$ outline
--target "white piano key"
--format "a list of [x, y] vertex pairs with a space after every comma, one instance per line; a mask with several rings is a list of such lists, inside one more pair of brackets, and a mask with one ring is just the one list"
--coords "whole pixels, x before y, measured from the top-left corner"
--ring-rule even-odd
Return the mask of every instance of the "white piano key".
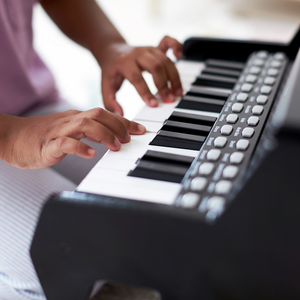
[[191, 85], [192, 83], [193, 82], [194, 82], [197, 76], [196, 74], [196, 76], [192, 75], [193, 76], [185, 75], [180, 75], [181, 83], [187, 83]]
[[140, 157], [147, 151], [148, 145], [154, 138], [157, 135], [154, 133], [147, 132], [143, 135], [133, 135], [131, 136], [131, 140], [130, 142], [126, 144], [122, 144], [121, 149], [118, 151], [108, 151], [102, 159], [106, 159], [107, 156], [112, 156], [116, 158], [117, 159], [122, 159], [135, 160], [139, 157]]
[[205, 63], [197, 61], [183, 60], [179, 60], [176, 64], [177, 69], [180, 75], [185, 75], [194, 76], [194, 78], [201, 73], [201, 72], [205, 67]]
[[219, 117], [219, 113], [215, 113], [203, 111], [192, 110], [176, 108], [172, 111], [174, 111], [190, 114], [200, 115], [214, 117], [218, 118]]
[[174, 108], [178, 103], [180, 99], [178, 99], [178, 100], [172, 103], [164, 103], [160, 102], [158, 107], [154, 108], [148, 106], [144, 106], [144, 107], [138, 114], [135, 119], [138, 120], [150, 121], [159, 122], [163, 122], [170, 116], [174, 109]]
[[174, 202], [181, 189], [181, 185], [180, 184], [148, 179], [139, 178], [127, 176], [127, 172], [123, 171], [118, 171], [106, 169], [100, 169], [94, 168], [82, 182], [78, 187], [77, 191], [123, 198], [127, 199], [152, 202], [156, 203], [172, 205]]
[[155, 146], [149, 145], [148, 148], [148, 150], [151, 150], [165, 153], [181, 155], [185, 156], [196, 157], [199, 153], [199, 151], [185, 149], [173, 148], [159, 146]]
[[116, 158], [116, 157], [112, 155], [108, 155], [107, 157], [102, 159], [96, 164], [95, 168], [106, 169], [120, 171], [124, 171], [128, 172], [136, 166], [136, 159], [129, 160], [122, 158]]
[[191, 81], [185, 82], [187, 81], [182, 82], [183, 94], [183, 95], [187, 93], [188, 92], [190, 88], [192, 83], [192, 82], [195, 80]]
[[202, 86], [194, 86], [194, 85], [190, 87], [193, 89], [199, 90], [199, 92], [203, 91], [207, 91], [218, 92], [228, 94], [228, 97], [232, 92], [233, 91], [229, 89], [219, 88], [210, 87]]
[[152, 132], [157, 133], [159, 131], [163, 124], [163, 122], [154, 122], [142, 120], [136, 119], [134, 119], [134, 121], [139, 123], [146, 127], [146, 131], [148, 132]]

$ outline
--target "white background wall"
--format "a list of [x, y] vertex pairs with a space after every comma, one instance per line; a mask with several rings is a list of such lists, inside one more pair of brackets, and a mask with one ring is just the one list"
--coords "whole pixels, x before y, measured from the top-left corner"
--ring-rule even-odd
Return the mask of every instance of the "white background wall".
[[[135, 45], [157, 45], [162, 37], [167, 34], [176, 38], [182, 42], [186, 37], [193, 36], [230, 37], [232, 38], [288, 41], [291, 37], [299, 24], [300, 16], [300, 2], [284, 0], [158, 0], [97, 0], [118, 29], [129, 43]], [[100, 89], [100, 71], [95, 60], [88, 52], [65, 37], [55, 26], [44, 12], [38, 5], [35, 9], [33, 24], [35, 36], [34, 44], [36, 48], [56, 77], [57, 84], [64, 98], [83, 109], [87, 109], [91, 107], [102, 105]], [[124, 107], [126, 117], [131, 118], [139, 111], [143, 104], [130, 84], [126, 82], [118, 98]], [[146, 77], [152, 89], [156, 90], [148, 73]]]

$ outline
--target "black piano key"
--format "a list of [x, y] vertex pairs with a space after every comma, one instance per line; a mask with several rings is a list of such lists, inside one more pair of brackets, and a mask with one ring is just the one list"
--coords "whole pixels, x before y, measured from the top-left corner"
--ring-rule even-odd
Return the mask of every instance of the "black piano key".
[[187, 123], [175, 121], [167, 120], [164, 124], [162, 128], [162, 130], [179, 132], [183, 133], [198, 134], [208, 135], [212, 127], [210, 126], [200, 125]]
[[213, 59], [209, 59], [205, 61], [206, 66], [221, 68], [226, 68], [235, 70], [239, 70], [239, 71], [243, 70], [244, 66], [244, 64], [239, 62], [230, 61], [222, 60]]
[[138, 167], [136, 168], [143, 169], [153, 171], [161, 173], [166, 173], [171, 174], [184, 176], [188, 169], [188, 167], [184, 166], [172, 165], [160, 162], [156, 162], [143, 160], [138, 164]]
[[237, 80], [232, 78], [220, 76], [206, 75], [201, 75], [197, 77], [197, 79], [191, 84], [194, 86], [204, 86], [220, 88], [232, 89], [234, 86]]
[[200, 115], [183, 113], [184, 112], [173, 112], [169, 118], [168, 120], [181, 122], [186, 123], [196, 124], [209, 126], [213, 126], [217, 118], [213, 117]]
[[145, 169], [140, 168], [136, 168], [127, 175], [129, 176], [141, 178], [157, 180], [170, 182], [179, 183], [181, 182], [184, 176], [176, 174], [174, 174], [162, 173]]
[[176, 107], [177, 108], [185, 109], [198, 110], [212, 112], [216, 113], [220, 113], [226, 101], [222, 100], [210, 99], [209, 98], [199, 97], [189, 95], [185, 95]]
[[148, 150], [142, 158], [138, 161], [135, 169], [129, 172], [128, 176], [167, 181], [176, 182], [180, 183], [182, 179], [192, 163], [194, 159], [193, 157], [184, 156], [180, 155], [165, 153], [156, 151]]
[[186, 149], [190, 150], [194, 150], [199, 151], [203, 144], [203, 142], [199, 142], [188, 140], [184, 140], [177, 138], [163, 136], [157, 135], [150, 143], [149, 145], [156, 146], [166, 147], [173, 148]]
[[223, 100], [212, 99], [203, 97], [193, 96], [187, 95], [182, 97], [182, 100], [198, 102], [202, 103], [206, 103], [211, 104], [223, 106], [225, 103], [225, 101]]
[[238, 79], [241, 73], [242, 72], [231, 70], [219, 68], [209, 67], [207, 67], [203, 70], [202, 70], [201, 74], [218, 75], [232, 77]]
[[206, 138], [206, 136], [196, 135], [183, 133], [167, 131], [163, 130], [160, 130], [158, 134], [158, 136], [168, 137], [175, 138], [183, 140], [185, 140], [199, 142], [204, 142], [204, 141]]
[[223, 107], [223, 105], [217, 105], [206, 103], [197, 102], [193, 101], [187, 101], [183, 99], [177, 104], [176, 108], [187, 109], [191, 110], [204, 111], [216, 113], [220, 113]]
[[207, 90], [202, 89], [195, 86], [194, 85], [186, 94], [186, 95], [202, 97], [214, 99], [225, 100], [227, 100], [230, 94], [230, 92], [226, 93], [226, 92], [213, 91]]
[[169, 162], [178, 164], [182, 164], [187, 165], [188, 168], [194, 160], [194, 157], [185, 156], [183, 155], [179, 155], [161, 152], [150, 150], [148, 150], [145, 154], [142, 159], [150, 161], [163, 162]]

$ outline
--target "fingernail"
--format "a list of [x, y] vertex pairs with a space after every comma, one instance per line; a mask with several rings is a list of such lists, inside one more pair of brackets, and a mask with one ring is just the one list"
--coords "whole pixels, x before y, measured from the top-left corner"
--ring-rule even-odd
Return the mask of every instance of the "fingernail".
[[121, 144], [118, 139], [115, 139], [114, 143], [116, 147], [120, 148], [121, 146]]
[[96, 150], [95, 150], [91, 148], [89, 148], [87, 152], [89, 156], [94, 156], [96, 154]]
[[158, 104], [158, 100], [156, 99], [151, 99], [150, 101], [150, 105], [153, 106], [157, 106]]
[[141, 132], [145, 132], [146, 131], [146, 127], [140, 124], [138, 126], [138, 130]]
[[183, 90], [180, 88], [181, 89], [177, 89], [175, 93], [176, 93], [176, 96], [181, 96], [183, 94]]
[[168, 96], [168, 100], [172, 102], [174, 102], [176, 100], [174, 95], [173, 94], [169, 94]]

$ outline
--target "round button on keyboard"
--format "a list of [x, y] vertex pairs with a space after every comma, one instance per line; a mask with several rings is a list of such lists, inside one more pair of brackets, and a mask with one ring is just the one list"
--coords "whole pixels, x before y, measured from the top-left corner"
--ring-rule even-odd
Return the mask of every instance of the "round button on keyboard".
[[246, 92], [247, 93], [251, 92], [251, 91], [253, 87], [253, 85], [248, 83], [244, 83], [243, 85], [242, 83], [241, 90], [242, 92]]
[[231, 154], [230, 159], [230, 163], [235, 164], [239, 164], [243, 161], [244, 157], [244, 154], [240, 152], [235, 152]]
[[260, 90], [261, 94], [263, 94], [267, 95], [271, 93], [272, 89], [270, 86], [269, 86], [263, 85], [265, 86], [262, 86]]
[[264, 66], [265, 62], [264, 60], [260, 59], [254, 59], [253, 64], [255, 66], [260, 66], [258, 67]]
[[208, 199], [210, 200], [207, 201], [206, 208], [207, 210], [212, 211], [219, 213], [221, 213], [224, 209], [225, 203], [225, 199], [222, 197], [218, 196], [214, 196]]
[[205, 162], [201, 164], [199, 168], [199, 174], [202, 175], [210, 175], [212, 172], [214, 168], [214, 164], [213, 163]]
[[249, 126], [257, 126], [259, 122], [259, 118], [255, 116], [252, 116], [248, 118], [247, 123]]
[[257, 80], [257, 76], [253, 75], [247, 75], [245, 78], [245, 82], [250, 83], [255, 83]]
[[262, 114], [264, 110], [263, 106], [257, 105], [255, 105], [252, 109], [252, 113], [255, 115], [260, 115]]
[[201, 177], [197, 177], [193, 179], [192, 180], [190, 186], [191, 190], [196, 191], [203, 191], [207, 185], [208, 182], [206, 178]]
[[233, 103], [232, 110], [232, 111], [236, 113], [240, 113], [243, 109], [244, 108], [243, 104], [239, 103], [235, 103], [234, 105]]
[[244, 139], [240, 139], [236, 144], [237, 151], [238, 150], [244, 151], [248, 149], [250, 143], [249, 141]]
[[242, 136], [246, 138], [251, 138], [254, 134], [254, 129], [249, 127], [246, 127], [242, 132]]
[[238, 167], [234, 166], [227, 166], [223, 171], [223, 177], [227, 179], [231, 179], [237, 176], [239, 170]]
[[260, 58], [261, 59], [267, 59], [269, 54], [269, 52], [262, 50], [260, 51], [258, 51], [256, 55], [256, 57]]
[[269, 85], [273, 85], [275, 83], [276, 79], [273, 77], [266, 77], [264, 80], [264, 84]]
[[233, 130], [233, 126], [229, 125], [223, 125], [221, 129], [221, 134], [224, 135], [229, 136], [231, 134]]
[[269, 68], [271, 69], [268, 69], [267, 74], [268, 76], [272, 76], [275, 77], [279, 74], [279, 70], [273, 68]]
[[227, 138], [225, 137], [219, 136], [221, 137], [217, 137], [214, 141], [214, 146], [218, 148], [224, 148], [227, 142]]
[[270, 63], [270, 66], [273, 68], [280, 68], [281, 67], [283, 63], [280, 61], [275, 61], [277, 60], [273, 61]]
[[236, 98], [237, 101], [240, 102], [246, 102], [248, 98], [248, 94], [246, 93], [239, 93]]
[[281, 61], [285, 59], [285, 54], [282, 52], [278, 52], [274, 54], [273, 59]]
[[249, 68], [249, 72], [250, 74], [259, 75], [260, 74], [262, 69], [258, 67], [253, 67], [255, 66]]
[[184, 194], [181, 200], [181, 206], [187, 208], [192, 208], [196, 207], [200, 200], [200, 195], [199, 195], [195, 193], [190, 192], [185, 194]]
[[226, 122], [231, 124], [235, 124], [238, 120], [238, 115], [234, 114], [229, 114], [226, 118]]
[[221, 194], [223, 195], [229, 193], [232, 187], [232, 183], [230, 181], [224, 180], [222, 180], [218, 182], [215, 187], [215, 193], [217, 194]]
[[207, 154], [207, 159], [210, 161], [216, 161], [220, 158], [221, 154], [221, 151], [217, 149], [211, 149]]
[[268, 97], [264, 95], [260, 95], [256, 98], [256, 102], [259, 104], [263, 104], [263, 105], [267, 103], [268, 99]]

